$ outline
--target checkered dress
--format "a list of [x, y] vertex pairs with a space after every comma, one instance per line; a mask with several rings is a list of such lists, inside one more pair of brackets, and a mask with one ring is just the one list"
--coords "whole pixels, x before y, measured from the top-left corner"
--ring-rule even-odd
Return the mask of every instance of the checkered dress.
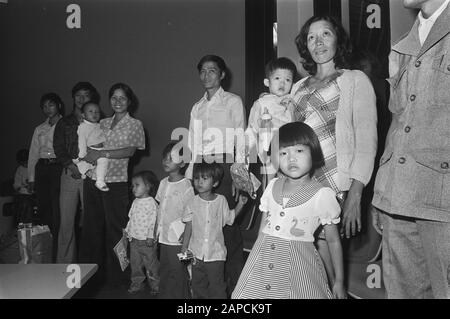
[[319, 139], [325, 160], [325, 166], [315, 171], [315, 178], [325, 186], [331, 187], [335, 192], [339, 192], [337, 184], [338, 178], [336, 154], [336, 134], [335, 130], [336, 114], [339, 104], [340, 91], [336, 80], [337, 76], [332, 78], [321, 86], [317, 88], [313, 88], [308, 85], [309, 78], [302, 82], [296, 92], [294, 92], [294, 99], [296, 103], [293, 120], [303, 122], [313, 128]]

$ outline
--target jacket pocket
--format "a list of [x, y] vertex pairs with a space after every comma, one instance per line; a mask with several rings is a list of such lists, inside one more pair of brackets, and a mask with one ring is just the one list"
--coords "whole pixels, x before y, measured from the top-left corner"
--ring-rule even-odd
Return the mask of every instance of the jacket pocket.
[[431, 150], [425, 151], [416, 151], [414, 154], [414, 158], [417, 164], [415, 174], [415, 193], [414, 200], [418, 206], [423, 206], [440, 210], [445, 210], [450, 211], [450, 152], [446, 151], [442, 152]]
[[450, 75], [450, 54], [445, 53], [437, 55], [433, 59], [432, 66], [433, 70], [439, 71], [445, 74]]
[[382, 156], [379, 163], [379, 166], [377, 174], [375, 181], [374, 190], [375, 193], [380, 193], [378, 194], [384, 193], [387, 184], [389, 180], [390, 174], [390, 165], [387, 165], [390, 161], [392, 157], [394, 151], [387, 149]]

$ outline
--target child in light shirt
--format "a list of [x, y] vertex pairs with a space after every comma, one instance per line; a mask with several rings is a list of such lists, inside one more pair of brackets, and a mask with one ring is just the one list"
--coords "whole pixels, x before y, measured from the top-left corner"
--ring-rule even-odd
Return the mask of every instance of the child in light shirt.
[[180, 262], [177, 255], [181, 252], [182, 244], [182, 236], [185, 226], [181, 220], [183, 212], [188, 202], [194, 195], [194, 191], [190, 180], [184, 177], [187, 168], [187, 164], [182, 162], [176, 147], [177, 143], [172, 142], [165, 147], [162, 154], [162, 163], [164, 171], [169, 175], [161, 181], [156, 197], [156, 200], [160, 203], [158, 215], [158, 228], [157, 232], [160, 245], [161, 281], [159, 298], [164, 299], [186, 299], [190, 297], [190, 292], [188, 282], [188, 272], [185, 264]]
[[247, 197], [241, 195], [235, 209], [230, 210], [226, 199], [223, 195], [217, 194], [213, 191], [219, 186], [224, 174], [221, 164], [201, 162], [194, 164], [193, 175], [195, 189], [198, 193], [187, 205], [183, 219], [186, 224], [182, 252], [192, 253], [195, 259], [192, 269], [192, 287], [194, 298], [206, 299], [224, 299], [227, 297], [226, 292], [226, 284], [224, 278], [224, 268], [227, 252], [224, 241], [223, 228], [226, 225], [232, 225], [237, 215], [241, 212], [244, 205], [247, 201]]
[[152, 293], [158, 293], [159, 289], [159, 262], [157, 256], [157, 243], [155, 240], [155, 229], [158, 205], [153, 197], [159, 184], [158, 180], [154, 173], [150, 171], [143, 171], [133, 176], [132, 181], [133, 192], [135, 199], [132, 204], [129, 214], [129, 220], [124, 232], [130, 241], [131, 284], [128, 292], [132, 294], [139, 292], [143, 289], [143, 281], [147, 278]]
[[78, 135], [79, 158], [72, 160], [77, 166], [84, 179], [88, 170], [95, 168], [96, 170], [96, 181], [95, 186], [102, 191], [110, 191], [105, 182], [105, 177], [107, 173], [109, 159], [101, 157], [97, 160], [96, 166], [80, 159], [86, 156], [88, 147], [98, 150], [102, 150], [106, 140], [106, 136], [100, 126], [99, 122], [101, 114], [99, 105], [92, 102], [87, 102], [82, 107], [82, 112], [83, 122], [78, 127], [77, 133]]

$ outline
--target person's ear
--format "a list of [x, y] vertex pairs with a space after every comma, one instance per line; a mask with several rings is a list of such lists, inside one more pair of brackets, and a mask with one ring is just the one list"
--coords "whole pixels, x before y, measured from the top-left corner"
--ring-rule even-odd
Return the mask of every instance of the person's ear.
[[222, 70], [220, 80], [223, 80], [225, 77], [226, 73], [223, 71]]
[[269, 79], [265, 78], [264, 81], [263, 80], [265, 86], [268, 87], [269, 87]]

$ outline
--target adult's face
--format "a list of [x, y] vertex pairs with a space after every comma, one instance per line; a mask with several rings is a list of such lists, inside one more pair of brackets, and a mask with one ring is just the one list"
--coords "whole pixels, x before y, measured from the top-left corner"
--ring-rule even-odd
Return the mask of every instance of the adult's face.
[[225, 75], [219, 68], [215, 62], [210, 62], [208, 61], [203, 64], [199, 74], [201, 82], [206, 90], [213, 89], [217, 89], [219, 88], [221, 84], [221, 80], [223, 79]]
[[114, 112], [119, 114], [126, 113], [130, 104], [130, 101], [123, 90], [121, 89], [116, 89], [112, 95], [110, 99], [110, 104]]
[[337, 36], [330, 22], [323, 20], [318, 21], [314, 22], [310, 25], [309, 31], [307, 37], [307, 47], [310, 54], [315, 63], [319, 65], [327, 63], [332, 62], [337, 50]]
[[91, 99], [90, 92], [87, 90], [82, 89], [75, 92], [74, 97], [74, 102], [75, 106], [80, 110], [83, 105], [83, 104], [90, 101]]
[[59, 114], [59, 111], [58, 106], [55, 102], [48, 100], [46, 100], [42, 105], [42, 109], [44, 114], [49, 118], [52, 118]]
[[419, 9], [423, 6], [422, 5], [428, 2], [431, 3], [437, 3], [441, 4], [445, 1], [443, 0], [403, 0], [403, 3], [404, 7], [414, 9]]

